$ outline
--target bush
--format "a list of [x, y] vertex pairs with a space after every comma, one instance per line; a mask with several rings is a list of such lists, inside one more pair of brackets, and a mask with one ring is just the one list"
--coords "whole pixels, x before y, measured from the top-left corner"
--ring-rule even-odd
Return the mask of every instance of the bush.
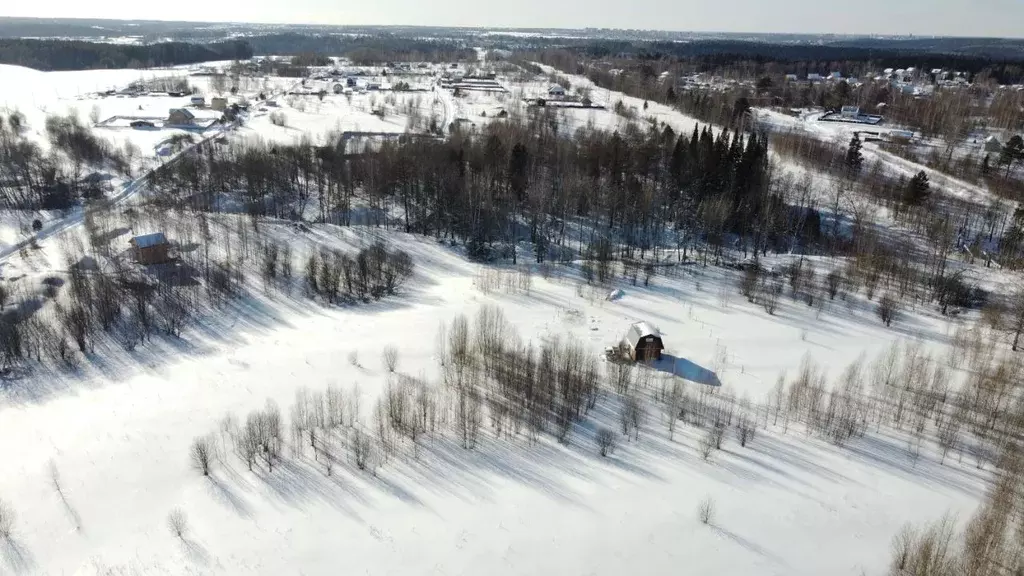
[[608, 453], [614, 450], [615, 444], [615, 432], [608, 428], [601, 428], [597, 431], [595, 439], [602, 457], [606, 457]]
[[398, 348], [393, 345], [389, 345], [384, 347], [382, 354], [382, 362], [384, 366], [389, 373], [394, 373], [396, 370], [398, 365], [399, 353]]
[[740, 279], [740, 291], [743, 296], [747, 298], [748, 302], [755, 303], [757, 292], [757, 288], [760, 280], [761, 272], [760, 267], [754, 264], [746, 266]]
[[287, 119], [283, 112], [273, 112], [269, 115], [269, 119], [272, 124], [281, 127], [285, 127], [287, 124]]
[[877, 308], [877, 313], [879, 317], [887, 327], [890, 326], [897, 313], [897, 304], [895, 299], [887, 293], [880, 298]]
[[710, 429], [704, 436], [702, 436], [699, 442], [699, 452], [703, 460], [708, 461], [716, 446], [716, 434], [714, 429]]
[[15, 513], [8, 503], [0, 499], [0, 538], [7, 540], [11, 539], [11, 534], [15, 517]]
[[176, 508], [168, 514], [168, 526], [172, 534], [180, 539], [184, 540], [187, 535], [188, 528], [187, 517], [183, 511], [179, 508]]
[[708, 525], [712, 523], [714, 519], [715, 503], [713, 499], [709, 496], [702, 500], [698, 506], [698, 518], [702, 524]]
[[212, 449], [210, 441], [206, 438], [196, 438], [191, 446], [190, 455], [193, 466], [196, 470], [201, 472], [205, 476], [209, 476], [210, 472], [212, 457]]

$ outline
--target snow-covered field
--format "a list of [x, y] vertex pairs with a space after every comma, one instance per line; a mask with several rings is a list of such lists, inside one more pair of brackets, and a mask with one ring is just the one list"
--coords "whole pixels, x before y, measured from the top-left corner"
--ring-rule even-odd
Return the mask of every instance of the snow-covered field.
[[[311, 455], [286, 459], [272, 471], [249, 472], [229, 448], [221, 427], [226, 414], [240, 419], [270, 399], [286, 409], [301, 386], [317, 392], [332, 384], [360, 397], [364, 417], [389, 378], [379, 360], [382, 345], [400, 348], [399, 373], [438, 381], [435, 331], [460, 313], [472, 316], [483, 303], [498, 304], [525, 340], [575, 337], [595, 353], [616, 342], [633, 320], [648, 320], [663, 330], [668, 353], [680, 359], [692, 395], [713, 376], [735, 393], [758, 401], [768, 394], [781, 370], [792, 374], [807, 354], [834, 376], [849, 363], [868, 360], [896, 340], [916, 341], [942, 359], [948, 326], [927, 314], [909, 315], [898, 330], [885, 330], [868, 309], [838, 304], [822, 313], [787, 299], [773, 318], [736, 295], [732, 273], [697, 268], [671, 277], [657, 277], [649, 289], [620, 282], [615, 300], [569, 276], [535, 277], [529, 294], [485, 294], [473, 285], [480, 269], [449, 248], [417, 236], [387, 235], [390, 245], [410, 251], [420, 268], [399, 299], [350, 308], [321, 308], [302, 296], [247, 299], [187, 332], [182, 342], [158, 341], [130, 354], [84, 365], [79, 375], [49, 374], [6, 383], [0, 417], [1, 496], [18, 511], [14, 539], [1, 551], [5, 569], [15, 573], [152, 574], [336, 574], [338, 570], [376, 574], [494, 573], [677, 574], [681, 564], [703, 574], [879, 574], [887, 561], [888, 541], [904, 522], [926, 522], [949, 510], [966, 517], [984, 492], [988, 474], [950, 456], [943, 466], [929, 447], [915, 464], [908, 456], [906, 439], [882, 431], [840, 448], [772, 424], [746, 449], [731, 439], [711, 463], [699, 459], [696, 432], [682, 424], [672, 442], [654, 404], [637, 443], [624, 443], [608, 460], [598, 457], [587, 429], [578, 429], [566, 447], [546, 437], [536, 444], [495, 439], [489, 428], [475, 451], [462, 450], [445, 432], [414, 450], [404, 441], [399, 457], [372, 474], [356, 470], [344, 453], [330, 478]], [[310, 240], [336, 246], [357, 245], [375, 231], [316, 227], [309, 238], [283, 226], [273, 232], [298, 248]], [[210, 479], [188, 466], [191, 439], [209, 432], [226, 445]], [[183, 541], [167, 530], [167, 514], [178, 507], [186, 513], [190, 531]], [[710, 495], [718, 506], [712, 527], [698, 523], [696, 504]], [[594, 421], [617, 425], [599, 406]]]
[[[671, 438], [660, 405], [650, 401], [638, 441], [621, 443], [607, 459], [593, 446], [596, 426], [618, 427], [615, 394], [606, 388], [588, 421], [575, 427], [566, 445], [544, 435], [536, 442], [498, 437], [487, 423], [475, 450], [461, 448], [448, 427], [413, 444], [403, 438], [396, 457], [372, 472], [359, 470], [342, 447], [331, 475], [310, 449], [250, 472], [231, 448], [224, 417], [239, 421], [271, 400], [287, 412], [300, 389], [339, 388], [358, 402], [361, 422], [371, 428], [371, 406], [394, 377], [381, 364], [381, 348], [392, 344], [401, 352], [397, 372], [442, 387], [436, 337], [439, 327], [463, 313], [472, 319], [483, 305], [498, 305], [525, 343], [575, 339], [597, 358], [637, 321], [649, 321], [663, 333], [669, 358], [653, 373], [650, 394], [681, 376], [691, 397], [710, 387], [759, 404], [769, 397], [781, 373], [791, 380], [803, 362], [812, 361], [834, 380], [848, 365], [866, 365], [893, 345], [919, 346], [937, 362], [945, 363], [953, 330], [971, 319], [940, 317], [931, 309], [906, 310], [891, 329], [883, 326], [861, 294], [828, 302], [820, 310], [785, 296], [774, 316], [737, 293], [738, 272], [694, 265], [668, 267], [645, 288], [620, 279], [600, 288], [582, 282], [577, 265], [558, 267], [546, 279], [535, 266], [529, 290], [482, 290], [481, 277], [499, 272], [468, 261], [459, 249], [422, 237], [372, 229], [311, 225], [309, 231], [269, 221], [259, 227], [299, 255], [311, 247], [353, 249], [379, 238], [413, 256], [417, 273], [396, 298], [355, 306], [325, 306], [299, 293], [266, 295], [253, 279], [247, 295], [185, 329], [181, 339], [158, 337], [129, 353], [114, 345], [86, 358], [76, 371], [43, 370], [0, 381], [0, 496], [16, 513], [11, 539], [0, 540], [0, 573], [43, 574], [565, 574], [884, 575], [892, 537], [904, 524], [929, 522], [949, 511], [965, 519], [980, 502], [991, 476], [968, 455], [951, 454], [942, 464], [930, 439], [915, 459], [903, 434], [881, 428], [840, 448], [806, 433], [802, 425], [771, 421], [746, 448], [731, 436], [709, 462], [698, 454], [700, 430], [681, 422]], [[277, 97], [277, 107], [258, 108], [234, 137], [289, 143], [305, 137], [318, 144], [337, 131], [403, 133], [412, 117], [490, 121], [497, 110], [522, 111], [516, 93], [530, 87], [513, 85], [505, 96], [427, 92]], [[33, 87], [6, 105], [38, 116], [31, 125], [65, 105], [115, 115], [130, 107], [168, 105], [159, 99], [77, 99], [86, 92], [113, 88], [141, 77], [138, 71], [38, 74], [19, 71]], [[60, 242], [83, 231], [74, 228], [44, 240], [29, 260], [6, 258], [4, 276], [30, 275], [24, 283], [62, 267]], [[595, 90], [593, 99], [611, 107], [616, 100], [688, 134], [697, 121], [658, 104]], [[192, 439], [212, 433], [220, 453], [207, 479], [189, 465]], [[627, 120], [610, 111], [561, 111], [571, 125], [614, 129]], [[172, 509], [187, 515], [187, 531], [179, 538], [167, 527]], [[697, 504], [708, 497], [716, 502], [713, 522], [698, 521]], [[819, 272], [841, 263], [816, 257]], [[151, 146], [145, 131], [131, 131], [130, 137]], [[286, 115], [284, 127], [271, 123], [271, 111]], [[351, 441], [354, 431], [344, 428], [338, 442]], [[108, 138], [130, 134], [111, 127]]]

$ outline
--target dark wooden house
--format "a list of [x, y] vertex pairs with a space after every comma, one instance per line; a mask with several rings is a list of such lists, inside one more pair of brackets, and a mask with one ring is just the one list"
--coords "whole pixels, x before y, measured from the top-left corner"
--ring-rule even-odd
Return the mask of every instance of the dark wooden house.
[[169, 254], [170, 245], [165, 235], [159, 232], [134, 237], [129, 241], [135, 261], [142, 264], [154, 264], [166, 262], [170, 259]]
[[627, 346], [628, 344], [630, 358], [635, 361], [649, 361], [660, 360], [662, 350], [664, 350], [663, 340], [658, 330], [646, 322], [639, 322], [630, 326], [625, 339]]

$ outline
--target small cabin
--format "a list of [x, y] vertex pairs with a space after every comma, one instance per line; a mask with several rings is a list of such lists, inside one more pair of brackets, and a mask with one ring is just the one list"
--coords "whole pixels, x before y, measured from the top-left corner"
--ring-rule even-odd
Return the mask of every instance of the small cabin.
[[222, 97], [212, 97], [210, 105], [211, 109], [218, 111], [224, 112], [228, 107], [228, 103], [226, 98]]
[[984, 143], [984, 151], [991, 153], [1000, 153], [1004, 147], [1000, 141], [996, 136], [992, 135], [987, 138]]
[[629, 355], [632, 360], [639, 362], [661, 360], [661, 353], [664, 349], [663, 341], [659, 331], [651, 325], [645, 322], [639, 322], [630, 326], [626, 336], [625, 341], [629, 348]]
[[170, 244], [163, 233], [158, 232], [144, 235], [135, 236], [129, 241], [135, 261], [141, 264], [155, 264], [169, 261], [169, 254]]
[[188, 126], [194, 124], [195, 117], [190, 110], [182, 108], [172, 109], [169, 112], [168, 118], [165, 124], [175, 126]]
[[548, 90], [548, 95], [552, 97], [565, 97], [565, 89], [561, 86], [557, 84], [552, 84]]
[[841, 116], [845, 118], [856, 118], [860, 116], [861, 112], [860, 107], [855, 106], [846, 105], [848, 106], [842, 106], [841, 111]]

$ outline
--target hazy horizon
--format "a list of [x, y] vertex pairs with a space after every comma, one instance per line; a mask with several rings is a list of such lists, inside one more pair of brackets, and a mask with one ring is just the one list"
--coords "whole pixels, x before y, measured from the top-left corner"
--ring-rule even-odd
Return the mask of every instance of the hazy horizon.
[[338, 6], [329, 0], [296, 0], [283, 4], [260, 0], [245, 4], [247, 11], [241, 13], [228, 4], [212, 4], [183, 16], [182, 11], [165, 5], [136, 3], [125, 0], [107, 0], [91, 4], [68, 0], [41, 0], [28, 4], [9, 4], [0, 9], [1, 17], [61, 18], [267, 24], [322, 25], [439, 26], [497, 28], [633, 29], [709, 33], [816, 34], [914, 36], [989, 37], [1021, 38], [1024, 33], [1024, 3], [1013, 0], [866, 0], [854, 10], [847, 5], [822, 5], [803, 0], [777, 0], [769, 5], [758, 0], [727, 0], [710, 5], [696, 1], [634, 0], [625, 11], [620, 3], [603, 0], [566, 0], [556, 5], [539, 0], [524, 0], [510, 7], [504, 4], [492, 7], [468, 0], [438, 0], [428, 5], [417, 0], [383, 0], [370, 4]]

